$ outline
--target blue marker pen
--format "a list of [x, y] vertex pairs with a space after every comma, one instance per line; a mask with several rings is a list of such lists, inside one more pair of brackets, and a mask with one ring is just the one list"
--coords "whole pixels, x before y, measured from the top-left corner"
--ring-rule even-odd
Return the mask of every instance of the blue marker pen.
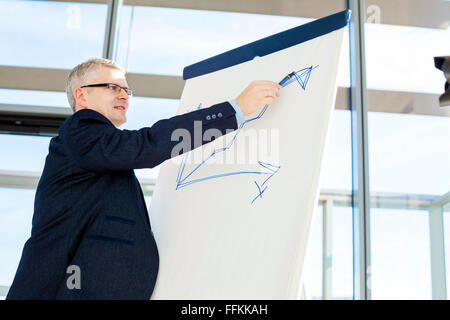
[[285, 83], [295, 77], [295, 71], [289, 74], [285, 77], [279, 82], [279, 85], [284, 86]]

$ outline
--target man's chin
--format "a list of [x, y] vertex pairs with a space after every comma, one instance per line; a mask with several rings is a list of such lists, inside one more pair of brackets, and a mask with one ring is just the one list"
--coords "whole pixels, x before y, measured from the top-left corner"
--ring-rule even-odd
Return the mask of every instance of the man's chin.
[[121, 119], [116, 122], [119, 123], [118, 127], [120, 127], [124, 124], [126, 123], [127, 119], [125, 118], [126, 119]]

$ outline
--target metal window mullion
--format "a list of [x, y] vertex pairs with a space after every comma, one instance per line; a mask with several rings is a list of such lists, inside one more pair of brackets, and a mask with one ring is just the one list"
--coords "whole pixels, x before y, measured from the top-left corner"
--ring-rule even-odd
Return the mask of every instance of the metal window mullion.
[[429, 209], [429, 219], [430, 241], [431, 274], [431, 278], [432, 300], [447, 300], [446, 279], [445, 252], [444, 230], [443, 215], [443, 207], [439, 204], [432, 204]]
[[333, 199], [328, 199], [322, 203], [323, 220], [322, 229], [322, 300], [328, 300], [332, 299], [332, 221]]
[[108, 0], [108, 6], [107, 19], [105, 31], [105, 37], [103, 51], [103, 58], [111, 60], [116, 60], [115, 50], [117, 47], [116, 43], [119, 25], [119, 19], [120, 9], [123, 3], [123, 0]]
[[368, 158], [368, 141], [367, 112], [368, 108], [366, 79], [365, 58], [364, 28], [365, 18], [365, 0], [348, 0], [348, 8], [353, 11], [349, 27], [350, 45], [351, 84], [350, 91], [352, 143], [352, 166], [353, 198], [353, 238], [354, 254], [353, 258], [354, 274], [354, 281], [353, 285], [354, 291], [354, 299], [366, 300], [371, 298], [370, 281], [370, 204]]

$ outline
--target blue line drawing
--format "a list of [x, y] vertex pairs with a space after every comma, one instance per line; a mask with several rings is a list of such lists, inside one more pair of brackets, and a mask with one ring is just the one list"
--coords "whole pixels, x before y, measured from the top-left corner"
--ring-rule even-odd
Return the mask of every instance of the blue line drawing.
[[[228, 145], [224, 148], [216, 149], [205, 159], [193, 169], [185, 175], [184, 174], [187, 158], [190, 153], [186, 153], [179, 168], [176, 183], [176, 190], [180, 189], [199, 182], [236, 175], [247, 174], [265, 175], [267, 178], [259, 185], [257, 181], [253, 180], [258, 190], [257, 196], [252, 199], [251, 203], [252, 205], [257, 198], [262, 198], [263, 193], [268, 189], [266, 183], [277, 173], [281, 167], [276, 165], [260, 161], [258, 161], [259, 171], [239, 171], [220, 174], [194, 179], [189, 179], [196, 171], [200, 169], [202, 165], [217, 154], [225, 151], [230, 148], [245, 125], [250, 122], [262, 118], [269, 105], [265, 105], [259, 114], [253, 118], [244, 121], [237, 130]], [[298, 83], [305, 92], [312, 71], [319, 66], [317, 65], [308, 67], [292, 72], [279, 83], [283, 88], [293, 83]], [[200, 103], [196, 109], [201, 109], [203, 103]]]

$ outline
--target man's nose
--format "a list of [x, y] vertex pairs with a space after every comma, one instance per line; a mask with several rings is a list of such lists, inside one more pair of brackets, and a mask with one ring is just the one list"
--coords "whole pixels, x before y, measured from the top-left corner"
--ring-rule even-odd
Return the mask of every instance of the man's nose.
[[127, 93], [123, 88], [121, 88], [118, 98], [123, 99], [129, 100], [127, 99], [129, 99], [129, 95]]

